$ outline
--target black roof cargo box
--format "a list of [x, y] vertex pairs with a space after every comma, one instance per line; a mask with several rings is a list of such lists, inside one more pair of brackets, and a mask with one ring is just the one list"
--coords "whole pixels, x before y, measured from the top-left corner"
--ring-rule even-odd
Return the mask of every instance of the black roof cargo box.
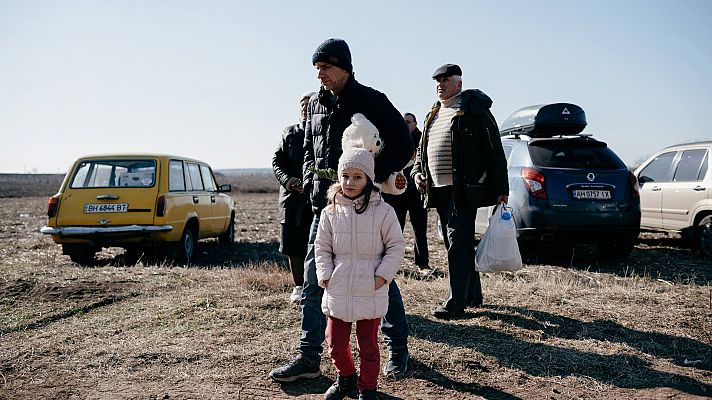
[[507, 118], [502, 124], [500, 131], [501, 135], [523, 134], [533, 137], [548, 137], [560, 135], [574, 135], [583, 131], [587, 124], [584, 110], [580, 107], [574, 104], [568, 103], [554, 103], [546, 105], [537, 105], [526, 107], [516, 111]]

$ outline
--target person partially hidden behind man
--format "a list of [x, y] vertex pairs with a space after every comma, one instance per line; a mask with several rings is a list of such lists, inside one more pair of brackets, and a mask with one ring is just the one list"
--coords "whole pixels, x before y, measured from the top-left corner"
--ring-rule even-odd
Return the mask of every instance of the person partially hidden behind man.
[[288, 301], [298, 304], [301, 300], [304, 277], [304, 260], [307, 250], [307, 246], [311, 223], [313, 216], [307, 194], [305, 194], [302, 185], [302, 172], [304, 153], [303, 147], [304, 137], [304, 128], [307, 116], [307, 107], [309, 99], [316, 92], [307, 92], [300, 97], [300, 106], [299, 123], [286, 127], [283, 131], [272, 161], [273, 171], [280, 184], [279, 198], [280, 220], [280, 252], [288, 257], [289, 266], [293, 276], [294, 287]]
[[[418, 269], [420, 276], [425, 279], [432, 277], [436, 269], [431, 269], [429, 265], [429, 255], [427, 237], [427, 219], [428, 215], [427, 210], [424, 206], [419, 192], [411, 176], [412, 166], [405, 168], [403, 171], [407, 178], [407, 186], [404, 194], [398, 195], [383, 194], [384, 199], [395, 209], [402, 230], [405, 229], [407, 215], [410, 214], [410, 222], [412, 226], [414, 239], [414, 262]], [[414, 114], [407, 112], [402, 115], [411, 135], [414, 145], [418, 147], [422, 134], [417, 125], [417, 121]]]

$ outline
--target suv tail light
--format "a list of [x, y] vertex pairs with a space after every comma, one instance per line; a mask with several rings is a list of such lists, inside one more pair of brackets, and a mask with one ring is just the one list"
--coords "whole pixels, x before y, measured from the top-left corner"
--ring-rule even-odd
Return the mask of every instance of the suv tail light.
[[48, 217], [51, 218], [55, 217], [57, 213], [59, 204], [59, 197], [56, 195], [54, 195], [49, 198], [48, 202], [47, 213]]
[[522, 168], [521, 175], [524, 180], [525, 185], [528, 191], [533, 197], [541, 199], [546, 199], [547, 195], [545, 190], [544, 183], [545, 178], [538, 170], [531, 168]]
[[164, 196], [160, 196], [157, 201], [156, 212], [156, 216], [161, 217], [165, 216], [166, 206], [166, 200]]
[[629, 171], [629, 179], [631, 186], [631, 194], [633, 199], [640, 199], [640, 191], [639, 193], [640, 187], [638, 181], [636, 177], [633, 173]]

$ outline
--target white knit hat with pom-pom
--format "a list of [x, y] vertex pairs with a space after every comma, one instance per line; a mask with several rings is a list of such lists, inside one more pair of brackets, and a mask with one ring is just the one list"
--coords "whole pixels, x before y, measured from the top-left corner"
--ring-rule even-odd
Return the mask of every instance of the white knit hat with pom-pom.
[[338, 176], [341, 177], [343, 170], [350, 168], [357, 168], [364, 172], [365, 175], [371, 179], [371, 183], [375, 181], [375, 171], [374, 173], [375, 166], [374, 159], [371, 153], [366, 149], [358, 147], [345, 148], [339, 160], [338, 169]]

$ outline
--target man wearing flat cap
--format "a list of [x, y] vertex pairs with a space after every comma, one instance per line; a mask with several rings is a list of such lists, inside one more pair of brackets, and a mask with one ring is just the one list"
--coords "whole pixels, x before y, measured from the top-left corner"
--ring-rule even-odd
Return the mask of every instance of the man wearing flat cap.
[[411, 174], [420, 191], [425, 194], [425, 207], [436, 208], [440, 220], [448, 256], [449, 295], [442, 305], [432, 312], [435, 317], [441, 319], [452, 319], [465, 317], [465, 307], [481, 307], [483, 300], [479, 274], [474, 267], [474, 238], [475, 220], [477, 208], [507, 202], [509, 192], [506, 161], [496, 122], [490, 111], [492, 100], [482, 91], [475, 89], [462, 91], [462, 69], [456, 64], [445, 64], [435, 70], [432, 76], [439, 101], [434, 104], [425, 121], [422, 138]]
[[[270, 377], [277, 382], [287, 382], [302, 378], [317, 378], [320, 374], [320, 362], [323, 342], [325, 338], [326, 318], [321, 309], [322, 290], [317, 283], [314, 243], [322, 209], [327, 205], [326, 193], [332, 181], [317, 175], [313, 170], [336, 169], [342, 152], [341, 143], [343, 132], [351, 123], [351, 117], [357, 113], [363, 114], [377, 129], [384, 144], [383, 150], [375, 159], [375, 183], [383, 182], [394, 172], [402, 170], [413, 155], [414, 147], [407, 127], [399, 112], [390, 102], [385, 95], [356, 81], [353, 70], [350, 50], [346, 42], [340, 39], [328, 39], [318, 46], [312, 57], [321, 86], [319, 94], [310, 98], [305, 129], [303, 178], [305, 194], [309, 192], [314, 215], [305, 263], [305, 278], [301, 303], [301, 338], [297, 348], [298, 356], [287, 364], [271, 371]], [[409, 356], [407, 347], [408, 329], [402, 298], [398, 287], [393, 279], [389, 285], [389, 308], [381, 326], [389, 353], [389, 360], [384, 368], [384, 374], [399, 378], [405, 373]], [[329, 392], [342, 393], [345, 389], [341, 377]]]

